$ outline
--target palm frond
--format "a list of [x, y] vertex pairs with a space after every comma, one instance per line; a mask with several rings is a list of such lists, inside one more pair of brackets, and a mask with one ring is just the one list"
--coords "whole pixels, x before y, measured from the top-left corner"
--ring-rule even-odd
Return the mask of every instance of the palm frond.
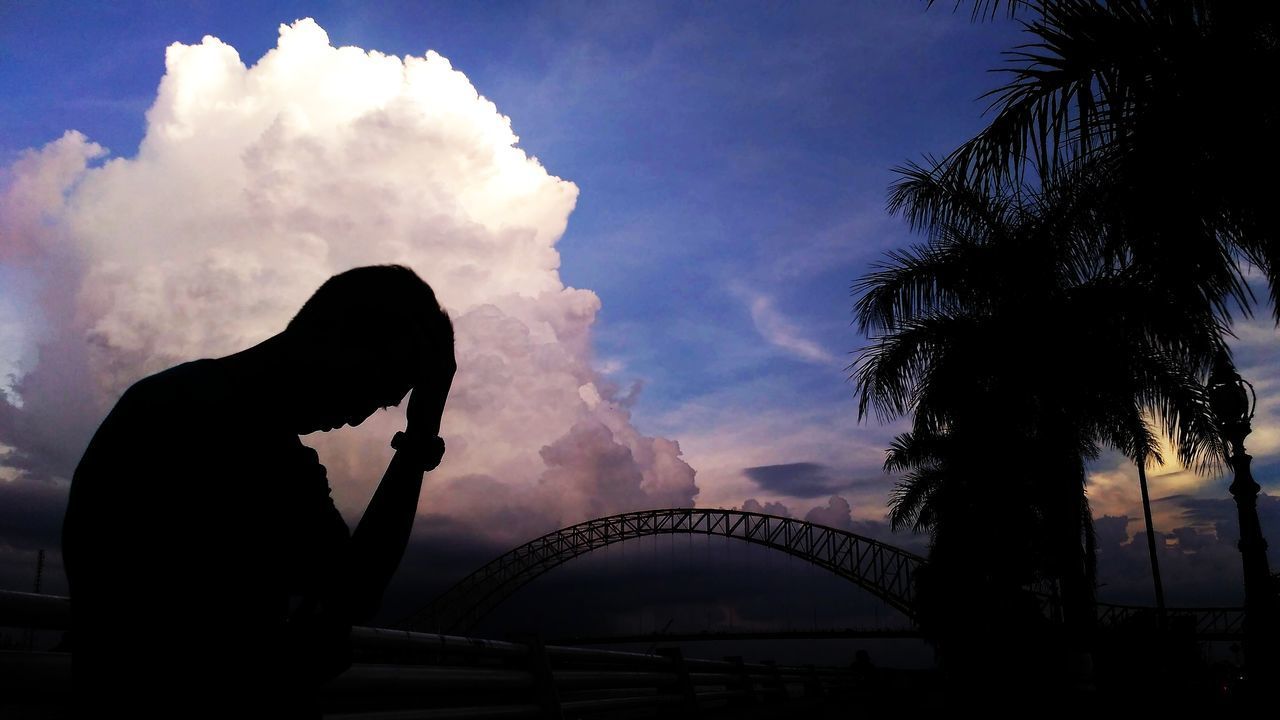
[[[1012, 18], [1023, 12], [1037, 8], [1040, 4], [1039, 0], [970, 0], [968, 4], [971, 5], [971, 20], [977, 22], [996, 18], [1003, 14], [1005, 17]], [[963, 0], [955, 0], [953, 7], [953, 12], [958, 11], [962, 5], [967, 4]], [[927, 0], [926, 7], [931, 7], [935, 4], [936, 0]]]

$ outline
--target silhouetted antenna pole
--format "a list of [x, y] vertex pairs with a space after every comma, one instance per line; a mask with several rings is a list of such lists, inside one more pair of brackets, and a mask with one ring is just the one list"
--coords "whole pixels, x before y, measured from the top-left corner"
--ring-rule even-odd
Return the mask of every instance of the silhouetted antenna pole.
[[45, 559], [45, 550], [41, 548], [38, 552], [36, 568], [33, 586], [33, 592], [37, 594], [41, 593], [43, 568]]
[[[33, 592], [38, 595], [41, 591], [43, 567], [44, 563], [45, 553], [44, 549], [38, 550], [36, 568], [33, 586]], [[30, 651], [34, 650], [35, 638], [35, 632], [33, 628], [26, 628], [23, 640], [26, 650]]]

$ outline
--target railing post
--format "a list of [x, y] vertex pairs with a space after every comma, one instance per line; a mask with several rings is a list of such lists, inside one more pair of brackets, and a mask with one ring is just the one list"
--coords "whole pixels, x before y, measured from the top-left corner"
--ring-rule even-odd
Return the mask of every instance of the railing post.
[[769, 660], [765, 660], [762, 664], [768, 667], [771, 680], [770, 684], [775, 691], [775, 698], [772, 702], [779, 703], [784, 702], [788, 699], [788, 695], [785, 683], [781, 677], [781, 673], [775, 661]]
[[542, 717], [552, 720], [562, 720], [563, 716], [554, 677], [543, 641], [539, 635], [524, 636], [520, 641], [528, 646], [527, 666], [534, 679], [535, 696], [534, 700], [541, 710]]
[[730, 699], [729, 703], [730, 707], [742, 707], [755, 704], [756, 698], [752, 681], [747, 670], [742, 656], [724, 656], [723, 659], [733, 665], [732, 674], [736, 677], [730, 689], [739, 690], [743, 693], [735, 698]]
[[671, 666], [677, 677], [677, 693], [683, 698], [681, 715], [687, 717], [694, 717], [698, 710], [696, 691], [689, 674], [688, 667], [684, 659], [682, 651], [679, 647], [659, 648], [657, 652], [671, 661]]
[[825, 694], [822, 682], [819, 676], [815, 665], [810, 663], [805, 665], [807, 672], [805, 677], [804, 690], [806, 697], [818, 697]]

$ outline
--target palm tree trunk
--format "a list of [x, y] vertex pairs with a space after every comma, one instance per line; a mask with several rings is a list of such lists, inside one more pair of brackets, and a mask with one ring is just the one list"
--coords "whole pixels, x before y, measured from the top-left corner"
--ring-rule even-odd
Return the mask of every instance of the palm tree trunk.
[[1080, 510], [1078, 491], [1076, 497], [1071, 498], [1071, 504], [1063, 503], [1066, 509], [1062, 531], [1064, 544], [1062, 552], [1065, 620], [1072, 632], [1075, 643], [1086, 648], [1091, 646], [1096, 611], [1093, 600], [1093, 588], [1089, 587], [1089, 574], [1087, 566], [1087, 555], [1083, 542], [1082, 532], [1084, 519]]
[[1057, 480], [1061, 499], [1058, 504], [1059, 522], [1059, 554], [1060, 580], [1063, 592], [1064, 627], [1067, 633], [1068, 676], [1077, 689], [1092, 686], [1093, 680], [1092, 654], [1096, 621], [1095, 587], [1093, 583], [1092, 558], [1086, 546], [1085, 524], [1093, 521], [1085, 512], [1084, 477], [1083, 461], [1078, 455], [1072, 453], [1060, 455], [1065, 471]]
[[1159, 626], [1162, 631], [1167, 629], [1167, 616], [1164, 595], [1158, 560], [1156, 543], [1146, 475], [1145, 471], [1146, 457], [1140, 457], [1137, 463], [1145, 523], [1148, 547], [1155, 592]]

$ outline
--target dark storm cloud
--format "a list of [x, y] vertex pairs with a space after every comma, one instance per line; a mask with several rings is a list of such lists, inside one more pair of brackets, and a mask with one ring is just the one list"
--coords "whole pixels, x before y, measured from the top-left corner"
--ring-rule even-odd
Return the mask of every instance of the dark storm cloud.
[[[1200, 498], [1185, 496], [1172, 496], [1166, 500], [1175, 503], [1183, 509], [1183, 517], [1192, 525], [1212, 525], [1220, 538], [1233, 543], [1239, 539], [1238, 511], [1235, 501], [1231, 497], [1213, 498]], [[1280, 496], [1268, 495], [1264, 493], [1257, 496], [1257, 513], [1265, 537], [1269, 533], [1274, 536], [1280, 532]], [[1272, 563], [1277, 559], [1272, 552]]]
[[[0, 390], [0, 444], [12, 448], [0, 457], [0, 465], [11, 468], [32, 479], [49, 480], [56, 478], [69, 479], [101, 417], [86, 398], [93, 397], [83, 365], [70, 348], [79, 340], [63, 333], [42, 346], [40, 364], [15, 382], [13, 395]], [[62, 312], [57, 308], [50, 308], [49, 313]], [[16, 397], [21, 397], [23, 402], [17, 403]]]
[[1220, 542], [1220, 540], [1216, 534], [1201, 531], [1191, 527], [1177, 527], [1168, 534], [1175, 539], [1179, 548], [1184, 551], [1197, 552]]
[[[1166, 599], [1171, 607], [1239, 606], [1244, 602], [1239, 553], [1232, 544], [1222, 541], [1210, 532], [1198, 532], [1193, 528], [1178, 528], [1169, 534], [1157, 532], [1157, 551]], [[1100, 601], [1154, 606], [1154, 590], [1145, 532], [1138, 532], [1126, 544], [1098, 542], [1098, 597]], [[1190, 541], [1188, 545], [1183, 545], [1182, 538]]]
[[[34, 591], [38, 564], [38, 551], [18, 549], [10, 546], [0, 546], [0, 589], [27, 592]], [[66, 596], [68, 590], [60, 554], [56, 547], [46, 550], [40, 576], [40, 593]]]
[[439, 515], [419, 516], [399, 568], [388, 588], [374, 624], [387, 625], [399, 622], [467, 575], [512, 548], [487, 540], [466, 522]]
[[[1241, 557], [1236, 545], [1239, 535], [1235, 504], [1231, 498], [1195, 498], [1187, 496], [1172, 496], [1155, 501], [1161, 504], [1171, 503], [1183, 509], [1183, 518], [1189, 523], [1164, 531], [1156, 530], [1156, 549], [1167, 601], [1173, 606], [1235, 606], [1243, 603]], [[1099, 600], [1149, 605], [1154, 603], [1154, 590], [1147, 539], [1141, 518], [1103, 516], [1095, 519], [1098, 548]], [[1258, 510], [1264, 533], [1273, 536], [1280, 531], [1280, 498], [1263, 495], [1258, 497]], [[1277, 552], [1269, 552], [1273, 567], [1277, 560]], [[1130, 528], [1139, 531], [1130, 536]]]
[[810, 462], [801, 462], [751, 467], [743, 469], [743, 473], [763, 490], [776, 494], [795, 497], [812, 498], [828, 496], [853, 488], [872, 484], [883, 483], [883, 480], [857, 480], [842, 476], [833, 468], [822, 464]]
[[57, 548], [62, 519], [66, 507], [67, 491], [64, 486], [28, 479], [20, 478], [12, 481], [0, 481], [0, 545], [23, 550]]
[[1126, 516], [1104, 516], [1094, 520], [1095, 537], [1099, 546], [1107, 547], [1120, 544], [1128, 539], [1127, 526], [1131, 519]]
[[42, 591], [57, 594], [66, 593], [65, 577], [62, 570], [60, 551], [60, 530], [67, 497], [66, 487], [32, 479], [28, 476], [8, 481], [0, 480], [0, 589], [26, 591], [32, 591], [36, 571], [38, 551], [45, 550], [45, 561], [41, 585]]
[[[1263, 486], [1275, 489], [1280, 483], [1280, 457], [1273, 456], [1255, 457], [1252, 466], [1252, 473], [1256, 481]], [[1224, 480], [1223, 486], [1227, 485]]]

